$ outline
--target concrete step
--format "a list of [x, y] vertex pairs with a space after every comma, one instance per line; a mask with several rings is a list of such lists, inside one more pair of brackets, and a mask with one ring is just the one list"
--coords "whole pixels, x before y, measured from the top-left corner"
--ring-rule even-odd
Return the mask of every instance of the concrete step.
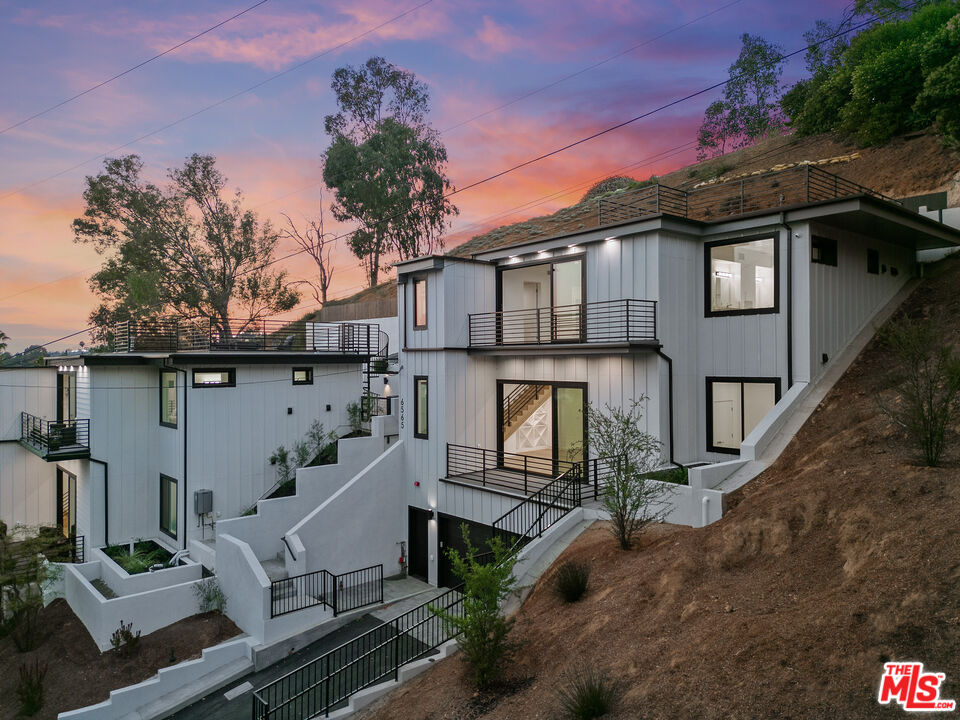
[[289, 577], [288, 571], [286, 569], [283, 561], [275, 559], [261, 561], [261, 564], [266, 574], [271, 581], [286, 579]]

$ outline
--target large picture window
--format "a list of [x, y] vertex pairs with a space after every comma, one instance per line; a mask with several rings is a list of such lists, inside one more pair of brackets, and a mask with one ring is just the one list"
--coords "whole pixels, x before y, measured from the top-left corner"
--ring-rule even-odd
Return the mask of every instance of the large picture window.
[[427, 282], [425, 278], [414, 279], [413, 285], [414, 291], [414, 329], [425, 329], [427, 325]]
[[160, 371], [160, 425], [175, 428], [177, 427], [178, 406], [177, 387], [177, 373], [174, 371]]
[[708, 450], [714, 452], [737, 453], [744, 438], [749, 435], [780, 398], [780, 378], [707, 378], [707, 414]]
[[778, 305], [777, 240], [773, 237], [754, 240], [717, 243], [706, 246], [705, 264], [707, 275], [705, 286], [707, 292], [706, 305], [706, 315], [716, 315], [776, 312]]
[[161, 531], [175, 539], [177, 536], [177, 480], [164, 475], [160, 475], [160, 518], [159, 525]]
[[425, 439], [428, 437], [428, 381], [426, 377], [418, 376], [414, 378], [414, 437]]

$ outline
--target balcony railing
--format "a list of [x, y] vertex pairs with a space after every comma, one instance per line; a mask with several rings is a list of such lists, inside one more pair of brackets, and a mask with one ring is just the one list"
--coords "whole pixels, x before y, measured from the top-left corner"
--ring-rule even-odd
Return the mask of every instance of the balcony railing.
[[383, 602], [383, 564], [336, 575], [325, 569], [288, 578], [271, 581], [271, 618], [319, 605], [323, 605], [332, 609], [335, 616], [360, 607]]
[[121, 322], [111, 328], [115, 350], [119, 352], [239, 351], [277, 351], [331, 353], [371, 357], [377, 355], [380, 349], [380, 332], [378, 324], [342, 323], [287, 322], [275, 320], [228, 320], [220, 323], [207, 319], [163, 318]]
[[523, 345], [654, 342], [657, 337], [656, 314], [656, 301], [628, 299], [571, 305], [473, 314], [469, 315], [469, 341], [471, 347], [485, 347], [511, 345]]
[[790, 205], [834, 199], [863, 194], [897, 204], [901, 202], [812, 165], [800, 165], [790, 168], [704, 186], [687, 191], [660, 185], [651, 186], [598, 200], [598, 220], [600, 225], [629, 221], [646, 215], [661, 214], [707, 221]]
[[447, 444], [447, 478], [463, 480], [483, 486], [515, 491], [528, 495], [538, 491], [558, 476], [572, 469], [578, 463], [461, 445]]
[[72, 459], [90, 457], [90, 439], [89, 420], [85, 419], [55, 422], [43, 419], [21, 411], [21, 443], [42, 457], [49, 459]]

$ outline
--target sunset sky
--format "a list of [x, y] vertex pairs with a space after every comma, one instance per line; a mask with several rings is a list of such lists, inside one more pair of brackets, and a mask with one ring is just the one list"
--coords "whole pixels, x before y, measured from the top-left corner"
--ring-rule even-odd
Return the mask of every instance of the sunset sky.
[[[838, 0], [787, 3], [756, 0], [689, 2], [598, 0], [576, 2], [435, 0], [361, 38], [352, 39], [422, 2], [269, 0], [236, 20], [73, 102], [0, 135], [0, 329], [11, 335], [10, 352], [82, 329], [95, 302], [86, 280], [101, 260], [91, 248], [74, 244], [69, 222], [81, 213], [84, 177], [101, 169], [104, 155], [140, 154], [153, 181], [194, 152], [215, 154], [230, 183], [244, 192], [249, 206], [279, 224], [282, 211], [301, 221], [316, 214], [321, 190], [319, 159], [327, 144], [322, 118], [336, 108], [329, 83], [333, 69], [378, 55], [413, 72], [430, 86], [433, 126], [441, 132], [450, 157], [448, 175], [460, 187], [726, 78], [744, 32], [761, 35], [791, 51], [803, 45], [802, 33], [819, 18], [836, 19], [846, 2]], [[0, 2], [0, 130], [123, 71], [254, 4], [255, 0], [184, 2], [180, 0]], [[576, 201], [588, 185], [616, 171], [643, 179], [693, 162], [695, 133], [712, 93], [455, 197], [461, 212], [449, 233], [448, 247], [499, 224], [552, 211]], [[337, 248], [333, 295], [340, 298], [364, 287], [359, 261], [343, 246]], [[330, 52], [243, 95], [161, 131], [153, 132], [325, 51]], [[467, 124], [461, 123], [642, 43], [639, 48]], [[302, 256], [283, 263], [294, 278], [308, 277], [313, 268]], [[802, 56], [788, 66], [783, 77], [788, 83], [803, 74]], [[314, 303], [306, 296], [300, 308], [285, 317], [296, 317]]]

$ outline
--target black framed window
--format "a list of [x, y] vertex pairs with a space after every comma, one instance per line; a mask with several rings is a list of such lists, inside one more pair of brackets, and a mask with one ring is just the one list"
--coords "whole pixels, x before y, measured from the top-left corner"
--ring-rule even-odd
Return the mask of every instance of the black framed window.
[[160, 407], [160, 425], [173, 428], [177, 428], [178, 416], [177, 375], [175, 371], [160, 370], [160, 395], [159, 399]]
[[837, 267], [838, 263], [838, 244], [836, 240], [818, 236], [813, 236], [811, 242], [811, 262]]
[[160, 476], [160, 511], [159, 526], [161, 531], [173, 538], [176, 539], [178, 530], [177, 515], [177, 490], [178, 480], [162, 474]]
[[428, 379], [424, 376], [414, 376], [414, 437], [425, 439], [428, 437]]
[[292, 369], [292, 381], [293, 385], [313, 385], [313, 368], [309, 367], [296, 367]]
[[870, 274], [880, 274], [880, 263], [879, 252], [874, 249], [867, 249], [867, 272]]
[[235, 387], [236, 383], [236, 370], [232, 368], [224, 369], [207, 369], [201, 370], [197, 369], [193, 370], [192, 383], [194, 388], [205, 387]]
[[772, 377], [749, 378], [735, 377], [707, 377], [706, 381], [707, 445], [708, 451], [734, 454], [739, 453], [740, 445], [779, 400], [781, 383], [780, 378]]
[[414, 329], [426, 329], [428, 320], [427, 315], [427, 282], [426, 278], [417, 278], [413, 280], [414, 310]]
[[776, 236], [754, 239], [742, 239], [712, 243], [705, 245], [705, 316], [713, 316], [770, 313], [778, 312], [779, 288], [779, 242]]

